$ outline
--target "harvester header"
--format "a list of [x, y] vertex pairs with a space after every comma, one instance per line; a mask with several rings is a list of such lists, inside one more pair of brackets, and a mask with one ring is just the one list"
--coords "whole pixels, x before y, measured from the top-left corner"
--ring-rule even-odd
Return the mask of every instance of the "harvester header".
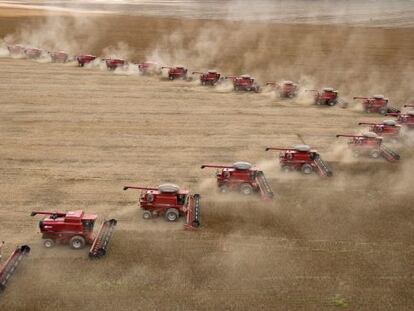
[[[23, 258], [30, 253], [30, 247], [27, 245], [23, 245], [16, 248], [13, 252], [3, 264], [0, 263], [0, 293], [5, 290], [7, 284], [9, 280], [16, 271], [17, 268], [20, 264]], [[3, 248], [4, 242], [0, 243], [0, 261], [1, 259], [1, 249]]]

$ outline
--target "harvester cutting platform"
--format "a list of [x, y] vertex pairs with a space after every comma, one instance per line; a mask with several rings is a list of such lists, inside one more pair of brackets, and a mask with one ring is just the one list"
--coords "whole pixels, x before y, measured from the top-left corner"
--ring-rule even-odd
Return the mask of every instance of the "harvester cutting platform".
[[323, 161], [320, 155], [317, 151], [313, 149], [309, 146], [304, 144], [305, 145], [296, 145], [291, 148], [267, 147], [265, 151], [271, 150], [280, 151], [279, 158], [280, 165], [282, 170], [286, 172], [295, 171], [299, 171], [306, 175], [310, 174], [314, 172], [321, 176], [332, 176], [333, 172], [325, 161]]
[[297, 95], [298, 85], [291, 81], [284, 81], [280, 83], [278, 83], [274, 81], [270, 81], [265, 84], [271, 86], [272, 86], [273, 90], [274, 90], [280, 94], [278, 95], [282, 98], [291, 98], [296, 96]]
[[[17, 268], [20, 264], [24, 257], [30, 253], [30, 247], [26, 245], [23, 245], [16, 248], [13, 252], [3, 264], [0, 262], [0, 292], [4, 291], [9, 280], [15, 272]], [[4, 243], [3, 241], [0, 245], [0, 260], [1, 262], [1, 253]]]
[[30, 216], [41, 215], [46, 215], [48, 216], [39, 222], [39, 227], [42, 234], [43, 243], [46, 248], [52, 248], [56, 243], [65, 244], [69, 243], [70, 247], [73, 249], [82, 249], [87, 244], [91, 245], [89, 252], [89, 258], [99, 258], [105, 256], [111, 238], [115, 227], [118, 222], [114, 219], [104, 221], [96, 236], [93, 235], [93, 230], [97, 215], [86, 214], [81, 210], [76, 211], [62, 212], [55, 212], [33, 211]]
[[324, 105], [333, 106], [337, 104], [339, 99], [338, 96], [338, 91], [330, 87], [326, 87], [319, 91], [314, 89], [310, 90], [305, 90], [308, 92], [313, 92], [314, 96], [314, 104], [320, 105]]
[[156, 216], [164, 215], [166, 220], [170, 222], [174, 222], [178, 220], [181, 215], [186, 218], [185, 229], [194, 229], [200, 226], [200, 194], [190, 194], [188, 190], [180, 189], [177, 185], [168, 183], [166, 184], [162, 184], [157, 187], [128, 186], [124, 186], [123, 190], [131, 189], [142, 190], [139, 199], [139, 207], [144, 210], [143, 214], [143, 218], [148, 220]]
[[[387, 115], [393, 116], [397, 118], [396, 121], [398, 124], [406, 126], [409, 129], [414, 129], [414, 110], [412, 110], [402, 113], [388, 113]], [[403, 107], [414, 107], [414, 105], [406, 105]]]
[[200, 76], [200, 81], [201, 85], [208, 85], [213, 86], [217, 84], [220, 80], [221, 74], [214, 70], [210, 70], [206, 72], [200, 72], [196, 71], [192, 72], [193, 76], [195, 74], [199, 74]]
[[348, 145], [351, 149], [355, 157], [362, 155], [368, 156], [372, 158], [377, 159], [381, 156], [390, 162], [394, 162], [400, 159], [400, 155], [382, 143], [383, 138], [372, 132], [367, 132], [360, 135], [336, 135], [336, 137], [347, 137], [352, 138], [348, 141]]
[[231, 165], [220, 165], [210, 164], [202, 165], [200, 169], [209, 168], [216, 168], [218, 169], [216, 173], [217, 185], [220, 192], [225, 193], [231, 191], [239, 192], [244, 195], [252, 195], [253, 193], [257, 193], [261, 195], [262, 199], [272, 199], [274, 195], [270, 185], [266, 179], [264, 173], [247, 162], [236, 162]]
[[235, 76], [226, 76], [225, 79], [231, 79], [233, 83], [233, 87], [234, 91], [254, 92], [256, 93], [260, 92], [260, 87], [255, 81], [255, 79], [250, 76], [245, 74], [239, 77]]
[[164, 66], [160, 68], [163, 69], [168, 69], [168, 78], [169, 80], [182, 79], [187, 79], [187, 72], [188, 70], [183, 66], [176, 66], [174, 67]]
[[385, 120], [380, 123], [361, 122], [357, 124], [360, 125], [368, 125], [370, 126], [369, 131], [381, 136], [384, 138], [399, 138], [401, 134], [401, 125], [397, 124], [397, 122], [393, 120]]
[[353, 97], [354, 101], [355, 99], [362, 100], [362, 105], [365, 112], [370, 113], [379, 113], [383, 115], [385, 115], [388, 113], [398, 113], [401, 111], [400, 110], [396, 108], [389, 105], [389, 100], [382, 95], [375, 95], [369, 98], [367, 97]]

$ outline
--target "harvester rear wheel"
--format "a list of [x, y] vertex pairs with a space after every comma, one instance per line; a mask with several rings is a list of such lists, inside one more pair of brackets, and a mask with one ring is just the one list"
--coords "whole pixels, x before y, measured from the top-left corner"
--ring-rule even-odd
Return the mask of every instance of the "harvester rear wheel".
[[147, 220], [152, 218], [152, 213], [149, 211], [144, 211], [142, 216], [143, 218], [143, 219]]
[[85, 239], [81, 236], [73, 236], [70, 240], [70, 244], [71, 248], [76, 249], [80, 249], [84, 248], [85, 244]]
[[178, 220], [179, 216], [179, 214], [177, 210], [173, 208], [169, 208], [166, 212], [165, 216], [167, 221], [172, 222], [174, 222]]
[[52, 248], [55, 244], [55, 242], [51, 239], [45, 239], [43, 242], [44, 247], [47, 248]]
[[240, 191], [242, 194], [247, 196], [252, 194], [253, 193], [253, 189], [251, 185], [246, 183], [245, 183], [240, 186]]
[[312, 173], [313, 171], [313, 170], [312, 166], [308, 164], [304, 164], [301, 168], [302, 173], [307, 175]]

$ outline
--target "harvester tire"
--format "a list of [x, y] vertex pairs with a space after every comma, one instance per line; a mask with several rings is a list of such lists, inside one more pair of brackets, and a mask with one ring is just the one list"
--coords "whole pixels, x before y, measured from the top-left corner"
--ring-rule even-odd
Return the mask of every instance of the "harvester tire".
[[173, 208], [169, 208], [166, 212], [165, 216], [167, 221], [172, 222], [174, 222], [178, 220], [179, 216], [179, 214], [177, 210]]
[[375, 150], [371, 152], [370, 155], [372, 158], [377, 159], [381, 156], [381, 155], [380, 151], [376, 150]]
[[308, 164], [304, 164], [301, 168], [302, 173], [308, 175], [312, 173], [313, 171], [313, 170], [312, 166]]
[[285, 165], [281, 167], [282, 172], [287, 173], [289, 173], [291, 170], [289, 166]]
[[228, 191], [228, 187], [224, 185], [219, 187], [219, 192], [222, 193], [227, 193]]
[[336, 101], [329, 101], [328, 103], [329, 107], [330, 105], [331, 107], [336, 105]]
[[240, 192], [244, 195], [248, 196], [252, 194], [253, 193], [253, 189], [251, 185], [247, 183], [243, 183], [240, 187]]
[[73, 249], [80, 249], [84, 248], [85, 244], [85, 239], [81, 236], [76, 235], [78, 236], [73, 236], [70, 240], [70, 247]]
[[54, 240], [50, 239], [45, 239], [43, 242], [44, 247], [46, 248], [50, 248], [54, 247], [55, 244]]
[[354, 158], [359, 158], [360, 157], [360, 153], [357, 151], [353, 151], [352, 154]]
[[378, 112], [382, 115], [386, 115], [387, 113], [387, 109], [385, 108], [380, 108]]
[[147, 220], [152, 218], [152, 213], [149, 211], [144, 211], [142, 216], [143, 218], [143, 219]]

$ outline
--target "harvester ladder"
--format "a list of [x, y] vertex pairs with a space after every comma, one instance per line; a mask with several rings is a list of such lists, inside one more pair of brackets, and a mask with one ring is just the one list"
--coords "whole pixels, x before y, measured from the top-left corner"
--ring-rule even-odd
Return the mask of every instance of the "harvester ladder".
[[400, 155], [388, 147], [383, 144], [381, 144], [380, 148], [381, 154], [385, 159], [391, 162], [393, 162], [400, 159]]
[[30, 247], [26, 245], [17, 248], [8, 259], [6, 262], [0, 270], [0, 292], [4, 290], [8, 281], [14, 273], [20, 263], [25, 255], [27, 255], [30, 251]]
[[89, 257], [94, 258], [99, 258], [105, 256], [107, 247], [108, 247], [109, 242], [113, 234], [114, 229], [117, 222], [114, 218], [110, 220], [104, 221], [99, 231], [97, 236], [94, 241], [90, 249], [89, 253]]
[[316, 165], [317, 166], [320, 173], [327, 176], [332, 176], [333, 172], [332, 171], [326, 162], [324, 161], [319, 157], [319, 156], [315, 158], [314, 161]]
[[272, 190], [270, 185], [264, 175], [263, 171], [258, 171], [256, 177], [256, 179], [258, 183], [263, 196], [270, 199], [274, 197], [274, 194]]

